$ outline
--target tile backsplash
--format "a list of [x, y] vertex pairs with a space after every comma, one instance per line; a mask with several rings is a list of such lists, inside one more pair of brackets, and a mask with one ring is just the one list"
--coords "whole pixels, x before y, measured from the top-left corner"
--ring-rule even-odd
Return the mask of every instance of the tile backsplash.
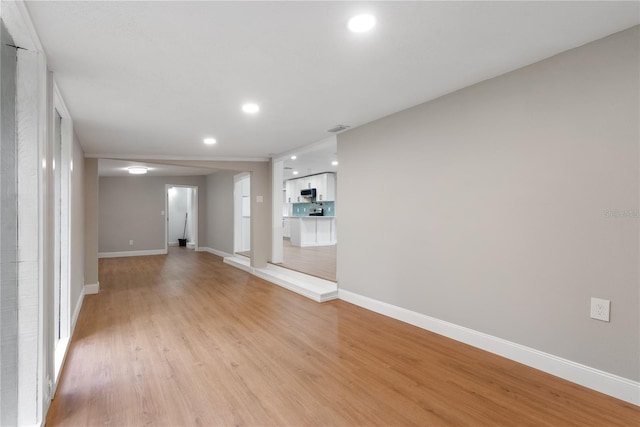
[[324, 216], [335, 216], [335, 202], [331, 201], [327, 202], [323, 202], [301, 203], [292, 203], [292, 209], [291, 216], [309, 216], [309, 213], [313, 210], [320, 207], [324, 209]]

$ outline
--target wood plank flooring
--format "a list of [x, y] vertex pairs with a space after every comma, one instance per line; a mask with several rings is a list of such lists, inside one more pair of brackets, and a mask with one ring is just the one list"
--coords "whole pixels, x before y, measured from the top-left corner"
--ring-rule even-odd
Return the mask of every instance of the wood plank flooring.
[[123, 258], [107, 258], [99, 260], [101, 292], [85, 298], [57, 392], [47, 417], [47, 426], [223, 426], [347, 426], [351, 425], [436, 426], [462, 425], [483, 426], [638, 426], [640, 419], [639, 408], [516, 363], [338, 300], [319, 304], [222, 263], [221, 257], [172, 247], [169, 255]]
[[[289, 239], [283, 239], [283, 262], [275, 264], [276, 265], [334, 282], [337, 282], [336, 263], [337, 249], [337, 245], [310, 247], [300, 247], [292, 246]], [[240, 252], [239, 254], [250, 258], [250, 252]]]
[[289, 239], [283, 239], [283, 262], [277, 265], [331, 281], [336, 282], [336, 257], [337, 245], [309, 247], [304, 248], [292, 246]]

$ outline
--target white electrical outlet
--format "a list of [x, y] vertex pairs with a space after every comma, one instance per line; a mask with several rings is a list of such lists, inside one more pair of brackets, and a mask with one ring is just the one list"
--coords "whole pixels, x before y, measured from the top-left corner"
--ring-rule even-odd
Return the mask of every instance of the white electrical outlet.
[[134, 241], [133, 240], [129, 240], [129, 244], [131, 247], [134, 243]]
[[609, 322], [610, 320], [610, 301], [602, 299], [595, 298], [591, 298], [591, 308], [590, 317], [594, 319]]

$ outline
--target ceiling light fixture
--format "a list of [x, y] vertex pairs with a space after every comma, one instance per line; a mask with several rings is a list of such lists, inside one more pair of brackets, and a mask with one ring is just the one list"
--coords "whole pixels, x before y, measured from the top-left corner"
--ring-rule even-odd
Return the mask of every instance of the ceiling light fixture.
[[260, 109], [260, 108], [257, 104], [253, 103], [247, 103], [242, 106], [242, 110], [246, 113], [250, 114], [254, 114], [258, 112]]
[[212, 145], [216, 143], [217, 142], [215, 138], [209, 138], [211, 137], [203, 139], [203, 142], [208, 145]]
[[351, 32], [358, 33], [366, 32], [370, 30], [374, 27], [376, 23], [376, 18], [372, 15], [367, 14], [363, 14], [352, 17], [348, 22], [348, 28]]
[[296, 170], [295, 170], [291, 173], [294, 175], [298, 175], [299, 172]]
[[341, 132], [351, 127], [348, 125], [337, 125], [332, 128], [328, 130], [328, 132], [335, 133]]
[[296, 160], [297, 158], [297, 156], [295, 155], [293, 155], [289, 158], [292, 160]]
[[130, 175], [131, 174], [138, 175], [142, 174], [146, 174], [148, 172], [148, 168], [139, 166], [135, 166], [133, 167], [128, 167], [127, 169]]
[[332, 161], [332, 163], [330, 163], [334, 166], [337, 166], [338, 165], [338, 161]]

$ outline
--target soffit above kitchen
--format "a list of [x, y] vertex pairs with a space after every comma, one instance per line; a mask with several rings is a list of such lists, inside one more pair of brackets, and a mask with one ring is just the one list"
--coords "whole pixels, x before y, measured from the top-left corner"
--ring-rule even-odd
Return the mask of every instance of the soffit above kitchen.
[[[47, 54], [48, 65], [74, 119], [75, 130], [86, 154], [92, 157], [257, 160], [288, 152], [328, 137], [328, 129], [340, 124], [357, 126], [639, 24], [639, 2], [164, 2], [43, 1], [26, 3]], [[352, 33], [346, 28], [349, 17], [366, 12], [376, 16], [376, 26], [367, 33]], [[261, 107], [255, 114], [242, 113], [241, 106], [252, 101]], [[202, 144], [206, 137], [215, 138], [216, 144]]]
[[193, 176], [208, 175], [217, 172], [219, 169], [177, 166], [163, 164], [132, 161], [128, 160], [108, 159], [98, 159], [98, 176], [103, 177], [116, 177], [131, 176], [128, 168], [137, 167], [146, 169], [145, 176]]

